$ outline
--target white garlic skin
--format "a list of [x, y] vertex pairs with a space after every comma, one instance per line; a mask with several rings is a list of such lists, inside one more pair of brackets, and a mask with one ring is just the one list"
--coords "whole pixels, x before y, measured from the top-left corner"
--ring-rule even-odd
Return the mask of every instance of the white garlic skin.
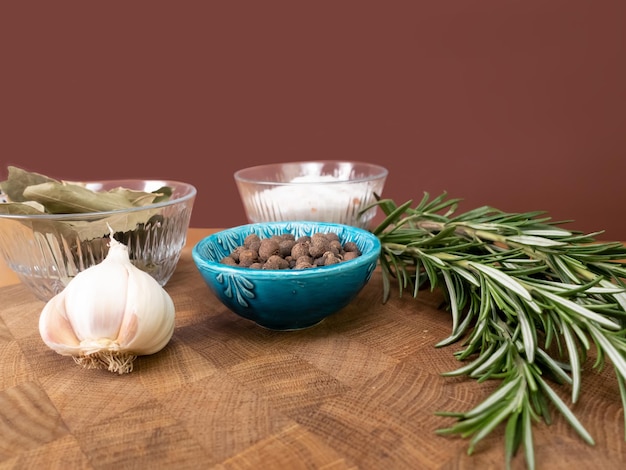
[[61, 355], [79, 357], [113, 353], [122, 356], [136, 356], [153, 354], [163, 349], [172, 337], [175, 323], [175, 310], [173, 301], [163, 287], [147, 273], [134, 266], [129, 260], [128, 248], [111, 237], [109, 252], [102, 262], [81, 272], [70, 281], [64, 290], [48, 301], [41, 313], [39, 321], [39, 332], [45, 344]]

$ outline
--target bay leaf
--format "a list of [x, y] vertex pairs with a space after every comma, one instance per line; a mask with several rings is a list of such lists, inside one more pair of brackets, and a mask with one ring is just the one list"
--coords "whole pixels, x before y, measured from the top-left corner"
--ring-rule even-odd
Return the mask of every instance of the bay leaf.
[[134, 206], [143, 206], [148, 205], [169, 199], [172, 192], [170, 187], [163, 187], [156, 191], [152, 192], [146, 192], [119, 187], [110, 190], [109, 193], [122, 195], [126, 199]]
[[[152, 192], [139, 191], [120, 187], [107, 191], [94, 191], [86, 187], [83, 183], [57, 180], [38, 173], [31, 172], [13, 166], [9, 168], [9, 179], [0, 183], [0, 187], [12, 202], [0, 203], [0, 214], [36, 215], [41, 214], [83, 214], [140, 207], [167, 200], [172, 196], [172, 188], [164, 186]], [[147, 211], [127, 212], [120, 214], [114, 214], [94, 220], [71, 220], [71, 217], [63, 221], [29, 220], [19, 220], [34, 230], [43, 234], [61, 237], [67, 240], [95, 241], [99, 239], [106, 240], [110, 235], [111, 228], [117, 233], [132, 236], [142, 236], [146, 224], [162, 221], [158, 209]]]
[[27, 201], [25, 202], [16, 202], [0, 203], [0, 214], [13, 215], [40, 215], [45, 214], [44, 208], [41, 204], [34, 202]]
[[86, 221], [77, 220], [65, 222], [70, 228], [78, 234], [81, 240], [88, 240], [108, 236], [110, 233], [109, 225], [115, 232], [128, 232], [141, 229], [153, 217], [158, 214], [159, 210], [150, 211], [130, 212], [111, 215], [98, 220]]
[[41, 174], [34, 172], [30, 172], [14, 166], [8, 166], [8, 179], [0, 183], [0, 188], [4, 194], [6, 194], [12, 202], [23, 202], [27, 200], [23, 194], [24, 190], [29, 186], [50, 182], [58, 182], [58, 181]]
[[68, 183], [48, 182], [31, 186], [24, 189], [24, 195], [27, 199], [36, 201], [44, 205], [49, 213], [58, 214], [84, 213], [117, 210], [131, 208], [135, 206], [126, 199], [123, 194], [106, 192], [96, 192], [79, 185]]
[[154, 203], [156, 203], [166, 201], [172, 196], [173, 192], [172, 188], [168, 186], [164, 186], [153, 192], [156, 196], [153, 202]]

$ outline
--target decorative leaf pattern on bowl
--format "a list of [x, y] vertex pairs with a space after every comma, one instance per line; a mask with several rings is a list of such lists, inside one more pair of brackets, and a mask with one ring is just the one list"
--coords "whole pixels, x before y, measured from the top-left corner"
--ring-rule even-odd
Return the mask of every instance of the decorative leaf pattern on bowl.
[[244, 307], [248, 307], [249, 303], [245, 298], [252, 299], [255, 297], [254, 291], [255, 285], [251, 281], [240, 275], [234, 275], [225, 273], [221, 273], [216, 276], [217, 281], [224, 286], [223, 294], [230, 298], [235, 298], [238, 304]]
[[232, 234], [226, 233], [225, 236], [218, 240], [218, 241], [225, 251], [225, 254], [231, 253], [235, 248], [239, 246], [243, 243], [243, 239], [236, 234]]

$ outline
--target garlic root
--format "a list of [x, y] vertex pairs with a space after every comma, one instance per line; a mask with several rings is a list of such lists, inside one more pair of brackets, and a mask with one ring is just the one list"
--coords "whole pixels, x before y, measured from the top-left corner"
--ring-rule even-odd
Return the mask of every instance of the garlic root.
[[110, 351], [101, 351], [90, 355], [82, 356], [72, 356], [75, 362], [87, 369], [107, 369], [108, 371], [120, 374], [128, 373], [132, 372], [134, 361], [137, 357], [136, 355], [132, 355], [125, 353], [118, 353]]

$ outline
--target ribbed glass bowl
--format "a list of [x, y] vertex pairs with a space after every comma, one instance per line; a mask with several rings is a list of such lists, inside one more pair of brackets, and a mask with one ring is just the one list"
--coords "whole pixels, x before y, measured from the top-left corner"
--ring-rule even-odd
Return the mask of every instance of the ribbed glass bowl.
[[[297, 330], [313, 326], [348, 305], [369, 281], [378, 261], [381, 248], [378, 238], [369, 231], [348, 225], [309, 221], [290, 221], [249, 224], [221, 231], [204, 238], [195, 245], [192, 251], [192, 257], [207, 286], [228, 309], [240, 316], [271, 330]], [[242, 245], [247, 236], [254, 233], [262, 239], [289, 233], [296, 237], [329, 232], [336, 233], [341, 243], [354, 242], [362, 253], [356, 258], [336, 264], [305, 269], [284, 269], [276, 270], [254, 269], [224, 264], [219, 261]]]
[[368, 229], [377, 212], [377, 207], [373, 207], [361, 214], [364, 208], [375, 202], [375, 194], [381, 196], [388, 173], [387, 169], [378, 165], [364, 162], [323, 160], [268, 164], [250, 167], [236, 171], [234, 177], [247, 218], [249, 223], [277, 221], [310, 220], [337, 223], [355, 226]]
[[110, 233], [112, 228], [116, 240], [128, 246], [130, 258], [134, 265], [150, 274], [163, 286], [167, 283], [174, 271], [185, 243], [197, 189], [190, 184], [176, 181], [124, 179], [88, 182], [85, 186], [96, 191], [105, 191], [119, 187], [141, 191], [152, 192], [164, 186], [172, 187], [172, 195], [167, 201], [130, 209], [79, 214], [0, 215], [0, 251], [9, 266], [37, 298], [46, 301], [63, 289], [75, 275], [93, 265], [100, 263], [107, 256]]

